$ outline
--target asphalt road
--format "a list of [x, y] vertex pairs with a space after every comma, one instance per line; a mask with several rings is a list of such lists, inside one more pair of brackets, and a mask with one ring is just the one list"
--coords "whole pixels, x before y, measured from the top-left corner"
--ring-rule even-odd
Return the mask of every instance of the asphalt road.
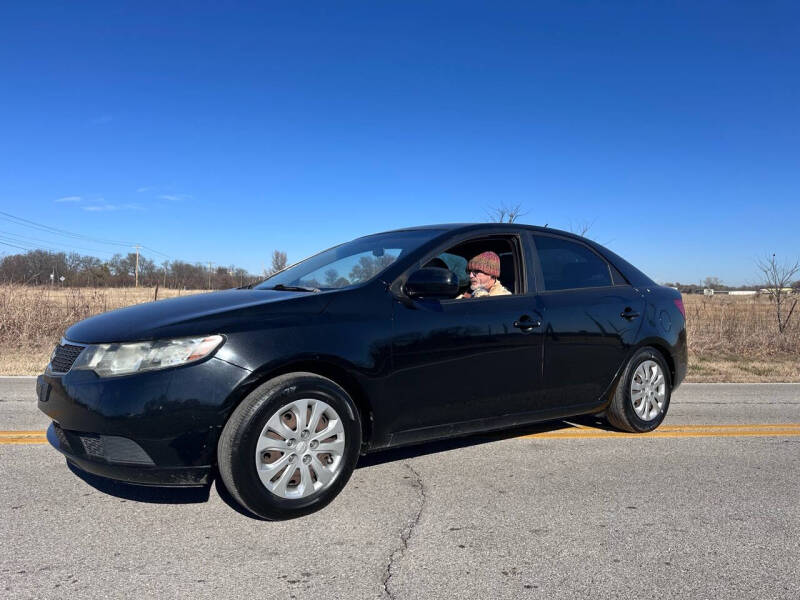
[[[665, 598], [800, 598], [800, 384], [685, 384], [675, 395], [660, 437], [612, 437], [587, 419], [374, 455], [364, 459], [341, 496], [323, 511], [299, 520], [275, 523], [257, 521], [235, 511], [216, 487], [203, 491], [145, 491], [78, 478], [57, 452], [42, 444], [0, 442], [0, 593], [7, 598], [205, 597], [222, 598]], [[32, 379], [0, 378], [0, 431], [44, 430], [48, 419], [37, 413]]]

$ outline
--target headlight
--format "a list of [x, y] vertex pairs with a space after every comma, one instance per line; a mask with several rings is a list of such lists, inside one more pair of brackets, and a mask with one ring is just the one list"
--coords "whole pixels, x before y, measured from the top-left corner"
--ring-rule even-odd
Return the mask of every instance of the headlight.
[[93, 370], [102, 377], [113, 376], [160, 369], [191, 363], [207, 357], [222, 345], [224, 339], [220, 334], [205, 337], [172, 339], [130, 343], [101, 344], [89, 346], [80, 354], [71, 369]]

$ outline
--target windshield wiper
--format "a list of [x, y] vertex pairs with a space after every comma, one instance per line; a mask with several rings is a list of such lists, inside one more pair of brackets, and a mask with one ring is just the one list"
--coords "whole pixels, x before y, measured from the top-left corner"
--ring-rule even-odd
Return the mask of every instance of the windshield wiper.
[[270, 288], [265, 288], [268, 289], [282, 291], [293, 291], [316, 292], [320, 292], [320, 289], [312, 287], [278, 284]]

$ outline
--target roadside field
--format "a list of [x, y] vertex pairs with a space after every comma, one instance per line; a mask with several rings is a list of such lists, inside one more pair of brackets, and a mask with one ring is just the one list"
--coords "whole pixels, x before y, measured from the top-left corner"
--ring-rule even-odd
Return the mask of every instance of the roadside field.
[[205, 292], [205, 290], [177, 290], [161, 288], [156, 292], [156, 288], [57, 288], [16, 285], [0, 285], [0, 375], [27, 375], [40, 373], [47, 364], [50, 354], [64, 332], [71, 324], [97, 314], [135, 304], [161, 299]]
[[[684, 301], [686, 310], [690, 357], [688, 382], [800, 382], [800, 307], [796, 312], [786, 331], [779, 334], [773, 304], [765, 297], [743, 297], [686, 295]], [[42, 371], [54, 346], [69, 325], [92, 315], [137, 303], [152, 301], [157, 294], [154, 288], [58, 288], [0, 285], [0, 375], [36, 374]], [[158, 299], [205, 292], [203, 290], [174, 290], [158, 289]]]
[[[686, 311], [690, 357], [688, 381], [699, 382], [800, 382], [800, 305], [796, 310], [786, 330], [781, 334], [778, 329], [774, 305], [766, 296], [746, 297], [685, 295], [684, 300]], [[794, 300], [790, 295], [789, 308]]]

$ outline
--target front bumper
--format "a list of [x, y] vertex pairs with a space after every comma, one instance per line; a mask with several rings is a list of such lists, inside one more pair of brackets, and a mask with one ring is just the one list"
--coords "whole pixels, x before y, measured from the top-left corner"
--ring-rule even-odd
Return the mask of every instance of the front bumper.
[[47, 440], [57, 450], [66, 456], [68, 461], [83, 471], [107, 478], [134, 484], [164, 487], [191, 487], [208, 485], [211, 480], [211, 466], [185, 467], [158, 467], [154, 464], [128, 462], [122, 463], [102, 456], [91, 454], [82, 440], [102, 440], [103, 436], [90, 435], [64, 430], [57, 423], [52, 423], [47, 430]]
[[210, 482], [212, 466], [215, 462], [218, 437], [236, 401], [232, 393], [250, 375], [249, 371], [215, 358], [197, 364], [115, 378], [101, 378], [89, 371], [71, 371], [61, 376], [46, 374], [38, 377], [38, 408], [53, 420], [47, 435], [50, 444], [81, 470], [104, 477], [137, 484], [159, 486], [200, 486]]

